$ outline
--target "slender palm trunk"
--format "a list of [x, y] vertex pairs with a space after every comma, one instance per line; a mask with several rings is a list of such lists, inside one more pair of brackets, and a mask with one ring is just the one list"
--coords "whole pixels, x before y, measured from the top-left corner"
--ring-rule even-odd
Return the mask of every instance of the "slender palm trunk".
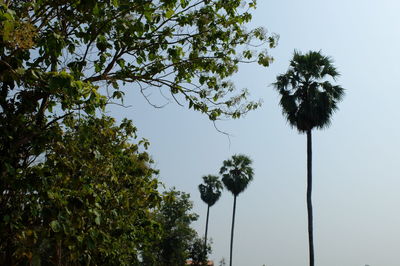
[[10, 242], [12, 241], [6, 241], [8, 242], [5, 247], [5, 256], [4, 261], [2, 260], [0, 260], [6, 263], [4, 264], [6, 265], [13, 265], [13, 254], [12, 256], [13, 252], [12, 247], [13, 247]]
[[62, 244], [60, 239], [58, 242], [57, 240], [56, 250], [57, 266], [61, 266], [62, 264]]
[[236, 207], [236, 197], [238, 196], [234, 195], [233, 212], [232, 221], [231, 234], [230, 251], [230, 266], [232, 266], [232, 258], [233, 246], [234, 230], [235, 217]]
[[205, 240], [204, 247], [206, 251], [207, 249], [207, 239], [208, 229], [209, 213], [210, 205], [207, 205], [207, 214], [206, 221], [205, 236]]
[[309, 260], [310, 266], [314, 266], [314, 249], [313, 230], [313, 226], [312, 193], [312, 137], [311, 130], [308, 130], [307, 133], [307, 201], [308, 223], [308, 227], [309, 249]]

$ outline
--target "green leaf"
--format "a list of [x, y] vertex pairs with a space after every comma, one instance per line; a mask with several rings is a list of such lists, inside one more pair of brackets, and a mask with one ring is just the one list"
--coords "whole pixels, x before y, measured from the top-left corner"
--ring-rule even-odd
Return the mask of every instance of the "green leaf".
[[58, 232], [60, 232], [61, 228], [61, 227], [58, 221], [56, 220], [52, 220], [54, 221], [50, 222], [50, 226], [53, 231], [57, 233]]
[[112, 3], [114, 7], [118, 7], [119, 5], [119, 0], [112, 0]]
[[9, 41], [11, 36], [11, 34], [14, 28], [14, 23], [10, 21], [4, 21], [3, 24], [3, 40], [5, 41]]
[[174, 14], [175, 13], [173, 9], [168, 9], [165, 14], [165, 16], [167, 19], [171, 18]]
[[117, 60], [117, 64], [122, 68], [126, 67], [125, 66], [125, 60], [121, 58]]
[[100, 221], [100, 216], [96, 216], [95, 221], [96, 224], [99, 225], [100, 225], [101, 219]]

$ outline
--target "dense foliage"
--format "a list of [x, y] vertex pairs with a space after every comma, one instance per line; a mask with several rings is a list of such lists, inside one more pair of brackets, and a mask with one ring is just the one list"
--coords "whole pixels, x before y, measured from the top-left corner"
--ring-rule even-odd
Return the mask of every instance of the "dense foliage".
[[242, 154], [233, 155], [230, 159], [224, 160], [223, 165], [220, 170], [220, 174], [222, 175], [222, 181], [225, 186], [235, 197], [244, 191], [252, 180], [254, 175], [254, 171], [251, 165], [253, 161], [247, 156]]
[[208, 255], [211, 251], [211, 247], [208, 243], [205, 247], [203, 239], [199, 238], [196, 238], [191, 241], [191, 244], [189, 248], [189, 257], [191, 262], [190, 266], [207, 266], [209, 261], [208, 259]]
[[203, 176], [203, 181], [204, 183], [199, 185], [198, 187], [200, 194], [201, 198], [207, 205], [211, 207], [212, 206], [218, 201], [221, 195], [223, 187], [221, 181], [220, 181], [218, 176], [210, 175], [206, 175], [208, 176]]
[[88, 117], [83, 119], [70, 118], [65, 123], [65, 132], [48, 144], [48, 149], [42, 162], [17, 175], [17, 180], [14, 184], [19, 185], [18, 189], [3, 191], [1, 214], [2, 220], [1, 232], [2, 240], [0, 244], [2, 251], [8, 252], [6, 265], [28, 261], [57, 264], [97, 264], [102, 265], [119, 264], [136, 264], [138, 257], [138, 250], [149, 244], [161, 231], [150, 210], [156, 208], [161, 201], [161, 197], [158, 192], [158, 180], [153, 177], [154, 171], [149, 166], [150, 160], [147, 154], [138, 150], [140, 146], [128, 142], [129, 138], [133, 137], [136, 130], [128, 120], [124, 121], [118, 126], [114, 125], [114, 121], [109, 117], [97, 118]]
[[339, 85], [334, 85], [332, 82], [340, 75], [333, 63], [331, 58], [323, 55], [319, 52], [311, 51], [305, 54], [295, 51], [287, 72], [277, 77], [277, 81], [273, 84], [275, 88], [281, 96], [280, 103], [284, 115], [291, 126], [296, 128], [299, 132], [304, 133], [315, 128], [320, 129], [329, 126], [332, 115], [337, 109], [337, 105], [342, 99], [344, 95], [344, 89]]
[[206, 252], [205, 248], [200, 249], [200, 254], [197, 246], [198, 242], [197, 238], [197, 233], [190, 227], [191, 223], [197, 220], [198, 216], [197, 214], [191, 212], [193, 204], [190, 200], [190, 195], [186, 193], [177, 191], [173, 189], [163, 193], [163, 200], [160, 207], [155, 213], [155, 218], [161, 226], [162, 230], [159, 240], [154, 243], [150, 248], [143, 253], [143, 257], [144, 265], [153, 266], [168, 266], [172, 265], [181, 266], [185, 266], [188, 258], [198, 259], [199, 258], [206, 259], [209, 248]]

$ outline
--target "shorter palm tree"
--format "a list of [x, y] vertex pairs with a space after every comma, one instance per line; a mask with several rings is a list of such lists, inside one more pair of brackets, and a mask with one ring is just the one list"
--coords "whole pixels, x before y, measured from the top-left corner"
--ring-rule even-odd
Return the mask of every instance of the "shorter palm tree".
[[233, 209], [232, 224], [231, 231], [230, 254], [230, 266], [232, 266], [232, 257], [233, 245], [234, 229], [236, 206], [236, 199], [238, 195], [244, 191], [252, 180], [254, 175], [253, 170], [251, 166], [252, 162], [250, 158], [245, 155], [240, 154], [238, 155], [233, 155], [232, 158], [223, 162], [223, 165], [220, 170], [220, 174], [222, 175], [222, 181], [227, 189], [233, 194], [234, 198]]
[[223, 188], [221, 181], [220, 181], [218, 176], [210, 175], [206, 175], [208, 176], [203, 176], [203, 179], [204, 183], [198, 186], [200, 193], [201, 198], [207, 205], [206, 230], [205, 228], [205, 241], [204, 245], [206, 249], [207, 246], [207, 235], [208, 231], [209, 211], [210, 207], [212, 207], [219, 199], [221, 195], [221, 192]]

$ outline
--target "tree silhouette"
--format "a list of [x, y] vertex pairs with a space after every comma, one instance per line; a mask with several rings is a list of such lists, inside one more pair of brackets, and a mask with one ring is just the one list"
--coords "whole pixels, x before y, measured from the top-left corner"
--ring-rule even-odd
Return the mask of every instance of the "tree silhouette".
[[304, 55], [299, 52], [295, 51], [288, 70], [285, 74], [279, 75], [276, 82], [273, 84], [275, 88], [279, 93], [281, 97], [280, 102], [284, 115], [291, 126], [295, 128], [301, 133], [307, 133], [307, 205], [310, 266], [314, 266], [313, 216], [311, 195], [312, 193], [312, 131], [314, 128], [321, 129], [328, 127], [331, 122], [331, 116], [337, 108], [337, 103], [344, 97], [344, 89], [340, 86], [332, 84], [329, 79], [335, 80], [339, 75], [330, 58], [322, 55], [320, 52], [311, 51]]
[[236, 200], [237, 196], [245, 190], [253, 178], [253, 170], [251, 166], [252, 162], [250, 158], [245, 155], [238, 154], [240, 155], [233, 155], [231, 159], [225, 160], [220, 170], [220, 174], [222, 175], [222, 180], [226, 188], [233, 194], [234, 198], [233, 209], [232, 224], [231, 231], [230, 254], [230, 266], [232, 266], [232, 255], [233, 245], [234, 229], [236, 206]]
[[218, 176], [210, 175], [206, 175], [208, 176], [203, 176], [203, 179], [204, 183], [199, 185], [198, 187], [200, 192], [201, 199], [207, 204], [207, 211], [206, 224], [205, 235], [204, 246], [207, 247], [207, 236], [208, 230], [209, 214], [209, 210], [219, 199], [221, 195], [221, 192], [223, 188], [221, 181], [220, 181]]

